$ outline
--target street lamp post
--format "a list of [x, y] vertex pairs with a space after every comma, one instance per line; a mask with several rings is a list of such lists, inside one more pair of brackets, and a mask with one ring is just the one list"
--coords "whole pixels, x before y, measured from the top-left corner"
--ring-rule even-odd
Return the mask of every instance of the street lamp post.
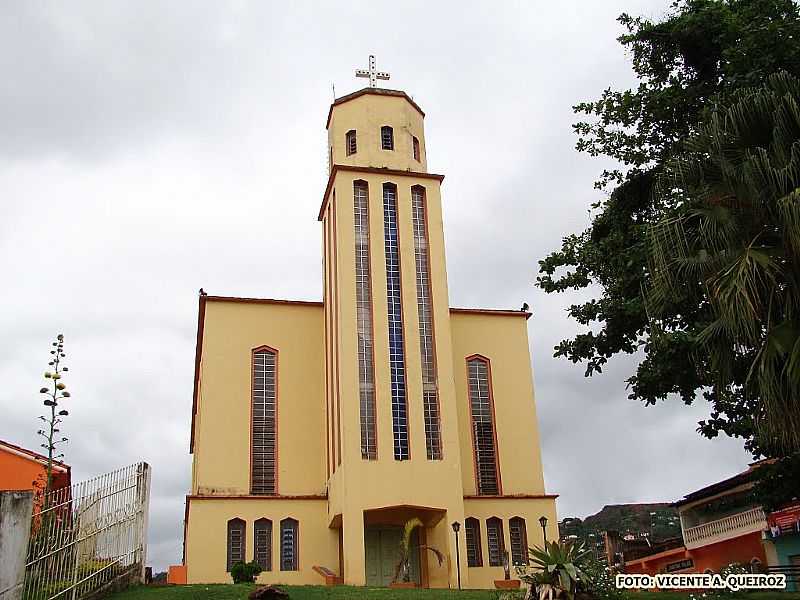
[[456, 557], [458, 589], [461, 590], [460, 560], [459, 541], [458, 535], [460, 528], [460, 523], [456, 521], [452, 523], [452, 528], [455, 534]]
[[543, 532], [543, 536], [545, 547], [547, 543], [546, 527], [548, 520], [544, 515], [539, 518], [539, 522], [541, 526]]

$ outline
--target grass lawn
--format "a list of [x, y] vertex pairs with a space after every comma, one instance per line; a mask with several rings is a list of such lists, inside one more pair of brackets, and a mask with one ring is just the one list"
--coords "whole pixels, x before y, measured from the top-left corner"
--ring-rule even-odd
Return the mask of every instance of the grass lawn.
[[[279, 586], [289, 593], [291, 600], [359, 600], [363, 599], [394, 600], [494, 600], [500, 595], [496, 591], [478, 590], [473, 591], [410, 589], [371, 588], [346, 586]], [[135, 587], [114, 595], [112, 600], [243, 600], [257, 586], [242, 584], [237, 585], [203, 585]]]
[[[341, 586], [330, 587], [320, 586], [280, 586], [289, 593], [292, 600], [356, 600], [367, 599], [390, 600], [496, 600], [500, 595], [499, 591], [485, 590], [458, 591], [454, 590], [429, 590], [425, 589], [411, 590]], [[188, 585], [186, 586], [170, 586], [136, 587], [114, 595], [112, 600], [244, 600], [255, 585]], [[726, 596], [730, 599], [759, 600], [800, 600], [800, 593], [769, 591], [767, 592], [743, 592]], [[678, 592], [641, 592], [628, 594], [631, 600], [686, 600], [689, 594]]]

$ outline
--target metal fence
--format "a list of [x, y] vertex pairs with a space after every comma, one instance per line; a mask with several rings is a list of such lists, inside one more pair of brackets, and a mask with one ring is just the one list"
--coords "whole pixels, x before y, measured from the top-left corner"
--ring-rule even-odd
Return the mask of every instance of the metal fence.
[[125, 467], [37, 498], [33, 514], [25, 578], [21, 596], [23, 600], [78, 600], [91, 595], [108, 584], [121, 578], [142, 579], [146, 557], [146, 539], [150, 481], [150, 466], [142, 462]]

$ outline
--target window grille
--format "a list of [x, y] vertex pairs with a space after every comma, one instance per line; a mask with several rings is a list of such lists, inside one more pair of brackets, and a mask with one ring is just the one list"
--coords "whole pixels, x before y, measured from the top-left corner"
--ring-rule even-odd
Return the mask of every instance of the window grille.
[[299, 524], [296, 519], [288, 518], [281, 521], [281, 558], [280, 571], [294, 571], [298, 570], [298, 534]]
[[373, 460], [377, 458], [376, 430], [376, 418], [373, 351], [373, 325], [370, 265], [368, 191], [366, 182], [356, 181], [354, 185], [355, 260], [356, 282], [356, 295], [359, 377], [360, 431], [361, 453], [362, 459]]
[[518, 566], [528, 564], [528, 548], [526, 528], [526, 524], [524, 519], [520, 517], [515, 517], [510, 519], [509, 524], [509, 528], [511, 551], [511, 558], [512, 564]]
[[272, 559], [272, 522], [268, 519], [262, 518], [255, 521], [254, 526], [254, 559], [261, 567], [265, 571], [271, 571]]
[[416, 161], [420, 161], [420, 148], [419, 141], [417, 137], [413, 136], [412, 139], [413, 157]]
[[499, 493], [492, 401], [489, 376], [488, 360], [480, 357], [468, 358], [469, 393], [472, 419], [474, 452], [475, 458], [478, 495], [494, 495]]
[[395, 460], [409, 460], [410, 454], [408, 432], [408, 421], [406, 397], [406, 383], [400, 273], [400, 260], [398, 235], [396, 186], [384, 183], [383, 191], [384, 225], [386, 268], [389, 353], [394, 456]]
[[346, 153], [348, 156], [357, 153], [357, 139], [355, 130], [351, 130], [346, 133]]
[[489, 566], [503, 566], [503, 559], [505, 550], [504, 543], [502, 522], [500, 518], [493, 517], [488, 519], [486, 523], [487, 533], [487, 541]]
[[382, 126], [381, 129], [381, 146], [383, 150], [394, 150], [393, 128], [389, 126]]
[[465, 532], [467, 552], [467, 563], [469, 567], [482, 567], [482, 561], [481, 541], [480, 532], [480, 522], [474, 518], [467, 518], [465, 521]]
[[244, 520], [236, 518], [227, 522], [227, 564], [226, 571], [230, 572], [233, 565], [239, 562], [245, 562], [245, 534], [246, 526]]
[[276, 495], [276, 427], [277, 423], [276, 404], [276, 396], [277, 388], [276, 375], [277, 353], [270, 349], [262, 348], [252, 352], [252, 404], [251, 433], [252, 455], [251, 490], [253, 495]]
[[423, 188], [416, 186], [412, 188], [412, 215], [415, 250], [417, 302], [419, 321], [419, 330], [422, 371], [423, 402], [427, 459], [438, 460], [442, 458], [437, 376], [435, 358], [435, 350], [429, 263], [429, 250], [426, 214], [426, 203], [425, 192]]

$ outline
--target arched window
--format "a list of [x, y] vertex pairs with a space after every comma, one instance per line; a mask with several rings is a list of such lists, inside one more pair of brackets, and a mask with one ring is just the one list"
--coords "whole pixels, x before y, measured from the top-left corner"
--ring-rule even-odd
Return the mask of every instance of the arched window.
[[416, 283], [422, 377], [424, 419], [427, 460], [441, 460], [442, 456], [437, 375], [430, 271], [426, 197], [424, 187], [414, 185], [411, 190], [416, 273]]
[[480, 523], [478, 519], [470, 517], [465, 520], [465, 535], [467, 551], [467, 563], [469, 567], [483, 567], [481, 546]]
[[368, 192], [367, 182], [359, 180], [354, 182], [354, 215], [357, 331], [358, 339], [360, 432], [361, 452], [362, 459], [377, 460], [375, 388], [374, 379], [374, 349], [369, 240], [370, 236], [369, 227]]
[[501, 518], [492, 517], [486, 520], [487, 535], [488, 557], [489, 566], [502, 566], [505, 549], [504, 542], [503, 526]]
[[298, 570], [298, 556], [299, 550], [298, 545], [299, 529], [299, 525], [298, 521], [292, 518], [286, 518], [281, 521], [281, 535], [280, 540], [281, 544], [280, 567], [280, 571], [294, 571]]
[[227, 564], [226, 571], [230, 572], [233, 565], [239, 562], [245, 562], [246, 541], [246, 525], [243, 519], [235, 518], [227, 522]]
[[385, 183], [383, 187], [383, 195], [387, 304], [388, 331], [393, 437], [394, 460], [410, 460], [410, 451], [408, 429], [408, 411], [406, 393], [405, 353], [403, 323], [403, 313], [401, 299], [401, 275], [398, 233], [397, 190], [395, 184]]
[[420, 149], [419, 140], [416, 136], [412, 136], [412, 147], [413, 157], [416, 161], [420, 161]]
[[477, 494], [482, 495], [495, 495], [500, 494], [499, 471], [497, 461], [496, 436], [494, 422], [494, 413], [489, 361], [485, 357], [474, 356], [467, 359], [468, 385], [471, 413], [472, 433], [477, 486]]
[[252, 350], [252, 379], [251, 454], [251, 493], [255, 495], [277, 495], [276, 459], [277, 455], [277, 350], [264, 346]]
[[346, 133], [346, 155], [351, 155], [357, 153], [357, 139], [355, 130], [351, 130]]
[[511, 560], [513, 565], [524, 565], [528, 564], [528, 548], [526, 526], [525, 520], [520, 517], [514, 517], [509, 520], [509, 528], [511, 552]]
[[384, 150], [394, 150], [394, 145], [393, 128], [389, 126], [381, 126], [381, 148]]
[[262, 518], [255, 521], [254, 526], [254, 559], [261, 567], [265, 571], [271, 571], [272, 559], [272, 523], [270, 519]]

